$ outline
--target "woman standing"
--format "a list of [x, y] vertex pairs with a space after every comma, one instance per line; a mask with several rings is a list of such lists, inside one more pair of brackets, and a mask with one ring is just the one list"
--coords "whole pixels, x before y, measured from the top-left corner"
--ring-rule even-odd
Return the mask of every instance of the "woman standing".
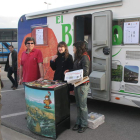
[[50, 66], [55, 72], [53, 81], [54, 80], [60, 80], [64, 81], [64, 71], [68, 69], [68, 70], [73, 68], [73, 62], [72, 55], [69, 54], [68, 48], [65, 42], [63, 42], [63, 41], [59, 43], [57, 47], [57, 54], [53, 56], [51, 60], [50, 61]]
[[[73, 128], [74, 131], [78, 130], [79, 133], [83, 133], [86, 129], [88, 124], [87, 119], [88, 114], [87, 103], [87, 98], [89, 87], [89, 81], [87, 81], [82, 84], [76, 87], [74, 87], [75, 99], [76, 99], [77, 111], [77, 119], [76, 123]], [[89, 76], [90, 64], [90, 58], [86, 50], [86, 46], [84, 42], [82, 41], [80, 41], [73, 44], [73, 50], [75, 58], [74, 61], [74, 66], [73, 70], [76, 70], [83, 69], [83, 77], [88, 76]], [[69, 71], [67, 70], [66, 70], [65, 73]]]

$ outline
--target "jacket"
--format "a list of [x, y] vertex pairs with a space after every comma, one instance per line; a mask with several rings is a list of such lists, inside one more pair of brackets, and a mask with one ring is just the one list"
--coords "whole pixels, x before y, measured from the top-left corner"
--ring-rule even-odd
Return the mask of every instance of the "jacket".
[[67, 59], [65, 61], [65, 53], [60, 54], [59, 52], [57, 59], [56, 57], [55, 63], [54, 61], [50, 61], [50, 67], [55, 71], [53, 80], [60, 80], [64, 81], [64, 71], [68, 69], [73, 69], [73, 60], [72, 55], [69, 54]]
[[[14, 50], [13, 50], [11, 55], [12, 59], [12, 67], [13, 71], [17, 71], [17, 52]], [[9, 55], [8, 55], [5, 67], [4, 71], [8, 72], [9, 66], [9, 58], [10, 52]]]
[[88, 55], [83, 55], [80, 60], [75, 60], [73, 68], [73, 70], [76, 70], [83, 69], [83, 77], [88, 76], [89, 76], [90, 68], [90, 59]]

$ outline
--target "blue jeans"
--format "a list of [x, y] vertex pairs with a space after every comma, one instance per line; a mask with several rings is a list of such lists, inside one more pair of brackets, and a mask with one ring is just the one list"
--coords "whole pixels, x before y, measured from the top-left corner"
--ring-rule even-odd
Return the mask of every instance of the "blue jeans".
[[77, 111], [77, 119], [76, 124], [81, 125], [83, 127], [87, 127], [88, 124], [87, 119], [88, 115], [87, 102], [87, 98], [89, 87], [89, 83], [87, 84], [88, 83], [81, 85], [80, 85], [76, 87], [74, 87], [75, 99], [76, 99]]

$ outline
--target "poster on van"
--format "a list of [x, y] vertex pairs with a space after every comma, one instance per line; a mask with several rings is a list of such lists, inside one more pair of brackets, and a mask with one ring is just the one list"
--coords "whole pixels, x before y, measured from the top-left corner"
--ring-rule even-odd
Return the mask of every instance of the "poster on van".
[[124, 22], [124, 44], [138, 44], [139, 42], [139, 22]]
[[124, 82], [133, 83], [138, 83], [139, 67], [137, 66], [131, 66], [125, 65], [124, 68]]

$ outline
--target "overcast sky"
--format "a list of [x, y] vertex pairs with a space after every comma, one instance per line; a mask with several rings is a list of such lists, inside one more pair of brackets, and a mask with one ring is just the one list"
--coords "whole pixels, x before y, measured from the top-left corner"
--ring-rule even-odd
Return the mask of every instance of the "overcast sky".
[[44, 2], [47, 2], [52, 4], [48, 6], [49, 9], [55, 8], [62, 7], [75, 4], [89, 2], [94, 1], [96, 0], [0, 0], [0, 28], [17, 28], [18, 24], [18, 19], [23, 15], [29, 13], [45, 10], [47, 9], [47, 6]]

